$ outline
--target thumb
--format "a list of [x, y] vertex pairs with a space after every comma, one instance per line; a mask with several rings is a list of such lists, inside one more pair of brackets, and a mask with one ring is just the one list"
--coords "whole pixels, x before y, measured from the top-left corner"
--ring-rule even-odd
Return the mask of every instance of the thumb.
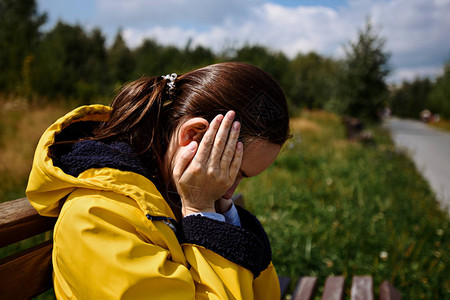
[[196, 141], [192, 141], [192, 142], [187, 145], [188, 146], [181, 147], [180, 152], [176, 158], [175, 159], [175, 164], [173, 172], [173, 176], [178, 179], [179, 179], [193, 158], [196, 152], [198, 145]]

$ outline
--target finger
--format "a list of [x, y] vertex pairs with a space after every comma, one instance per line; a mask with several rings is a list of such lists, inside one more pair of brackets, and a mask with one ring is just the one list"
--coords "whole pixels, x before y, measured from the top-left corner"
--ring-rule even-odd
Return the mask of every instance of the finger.
[[203, 165], [205, 165], [208, 160], [210, 156], [212, 146], [217, 132], [223, 119], [223, 115], [218, 114], [213, 120], [212, 120], [208, 129], [202, 138], [197, 153], [195, 157], [196, 160]]
[[229, 137], [230, 128], [232, 127], [233, 121], [235, 117], [235, 111], [228, 111], [223, 120], [217, 133], [215, 137], [214, 146], [211, 152], [210, 160], [214, 165], [218, 166]]
[[197, 143], [196, 141], [192, 141], [191, 143], [186, 146], [181, 148], [180, 152], [179, 157], [175, 162], [174, 170], [173, 171], [173, 175], [176, 180], [180, 179], [182, 175], [193, 158], [196, 152], [197, 148]]
[[220, 166], [222, 170], [228, 169], [235, 154], [237, 141], [238, 141], [240, 130], [240, 123], [237, 121], [235, 121], [232, 126], [227, 143], [227, 144], [223, 152], [220, 163]]
[[235, 180], [241, 166], [241, 164], [243, 156], [243, 143], [239, 141], [236, 145], [236, 149], [235, 154], [231, 163], [229, 170], [229, 177], [231, 180]]

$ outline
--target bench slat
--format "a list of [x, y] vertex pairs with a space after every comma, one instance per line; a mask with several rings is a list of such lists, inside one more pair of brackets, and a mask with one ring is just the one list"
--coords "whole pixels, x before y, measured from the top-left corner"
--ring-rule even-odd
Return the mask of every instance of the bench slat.
[[324, 291], [322, 296], [322, 300], [339, 300], [343, 299], [345, 281], [343, 276], [331, 276], [333, 277], [328, 277], [325, 283], [325, 286]]
[[386, 280], [380, 285], [380, 300], [401, 300], [401, 293], [390, 283]]
[[289, 277], [285, 277], [279, 276], [278, 279], [279, 279], [281, 295], [281, 299], [284, 299], [288, 291], [291, 279]]
[[52, 241], [47, 241], [38, 245], [13, 255], [0, 260], [0, 299], [29, 299], [36, 296], [52, 287], [52, 265], [51, 261], [52, 245]]
[[373, 300], [373, 281], [371, 276], [354, 276], [353, 278], [351, 290], [351, 300]]
[[23, 198], [15, 200], [0, 203], [0, 215], [2, 216], [0, 220], [0, 248], [47, 231], [51, 230], [56, 222], [56, 218], [44, 217], [40, 216], [27, 200], [27, 198]]
[[36, 210], [33, 208], [26, 198], [22, 198], [14, 200], [0, 203], [0, 214], [2, 217], [0, 220], [0, 226], [14, 222], [26, 218], [35, 214], [37, 214]]
[[313, 298], [314, 294], [315, 287], [317, 282], [317, 278], [315, 277], [309, 277], [305, 276], [300, 278], [297, 284], [297, 286], [292, 298], [294, 300], [309, 300]]

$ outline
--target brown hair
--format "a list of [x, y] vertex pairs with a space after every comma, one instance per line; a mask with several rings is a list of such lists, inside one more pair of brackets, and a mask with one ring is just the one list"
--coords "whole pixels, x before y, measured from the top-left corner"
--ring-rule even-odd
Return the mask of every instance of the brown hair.
[[276, 81], [266, 72], [254, 66], [244, 63], [228, 62], [211, 65], [192, 71], [178, 77], [175, 82], [175, 88], [170, 91], [167, 85], [167, 80], [162, 77], [145, 77], [125, 85], [112, 102], [112, 109], [109, 121], [102, 124], [95, 133], [95, 139], [107, 139], [118, 140], [126, 142], [139, 154], [145, 156], [153, 171], [157, 171], [160, 167], [171, 136], [180, 122], [190, 117], [202, 117], [210, 121], [219, 113], [223, 114], [232, 109], [236, 112], [236, 118], [241, 124], [241, 132], [240, 137], [244, 144], [252, 139], [263, 139], [281, 146], [289, 137], [289, 119], [287, 103], [284, 94]]

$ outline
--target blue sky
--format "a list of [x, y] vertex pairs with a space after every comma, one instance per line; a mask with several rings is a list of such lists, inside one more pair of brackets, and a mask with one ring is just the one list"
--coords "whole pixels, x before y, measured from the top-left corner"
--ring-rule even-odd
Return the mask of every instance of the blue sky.
[[130, 47], [138, 46], [144, 38], [153, 38], [163, 44], [170, 44], [182, 47], [191, 38], [194, 45], [203, 45], [219, 51], [231, 46], [239, 47], [247, 43], [257, 43], [283, 52], [291, 58], [298, 53], [317, 52], [321, 54], [338, 58], [343, 56], [343, 46], [356, 38], [358, 29], [363, 27], [369, 15], [381, 37], [386, 38], [385, 50], [390, 52], [393, 71], [389, 78], [390, 82], [399, 82], [404, 79], [412, 80], [416, 77], [433, 77], [442, 72], [443, 63], [450, 58], [450, 0], [320, 0], [316, 1], [310, 0], [245, 0], [126, 0], [37, 0], [39, 11], [48, 13], [48, 21], [44, 29], [51, 29], [59, 19], [72, 24], [79, 23], [87, 30], [99, 26], [110, 41], [121, 27], [125, 39]]

